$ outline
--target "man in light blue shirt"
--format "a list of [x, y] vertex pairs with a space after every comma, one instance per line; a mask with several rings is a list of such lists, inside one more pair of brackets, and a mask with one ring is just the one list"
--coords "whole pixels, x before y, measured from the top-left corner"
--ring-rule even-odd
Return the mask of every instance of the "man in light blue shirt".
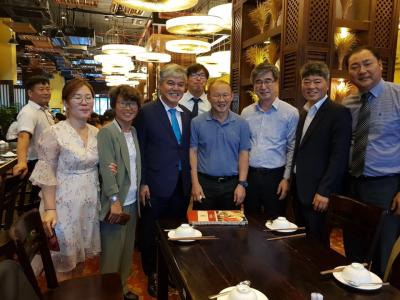
[[353, 137], [352, 152], [350, 156], [350, 184], [349, 195], [361, 201], [378, 206], [385, 210], [392, 210], [392, 213], [385, 217], [381, 231], [380, 252], [379, 261], [374, 261], [375, 271], [383, 275], [393, 245], [400, 234], [400, 97], [400, 85], [384, 81], [382, 77], [382, 62], [377, 51], [369, 47], [362, 46], [351, 51], [345, 59], [345, 63], [348, 68], [350, 80], [359, 89], [360, 95], [356, 97], [349, 97], [343, 102], [351, 111], [353, 118]]
[[233, 98], [230, 85], [223, 80], [217, 80], [209, 85], [208, 98], [211, 104], [211, 110], [198, 116], [192, 120], [191, 129], [190, 154], [190, 160], [192, 183], [192, 191], [193, 209], [200, 210], [228, 210], [239, 209], [245, 197], [247, 184], [248, 161], [250, 146], [250, 131], [247, 122], [229, 109]]
[[242, 111], [241, 116], [247, 120], [249, 124], [251, 132], [251, 143], [249, 176], [248, 177], [249, 186], [247, 192], [246, 200], [244, 204], [246, 212], [258, 212], [263, 210], [268, 219], [272, 219], [285, 214], [285, 198], [288, 192], [289, 186], [289, 180], [295, 143], [295, 134], [299, 118], [299, 114], [296, 108], [289, 104], [277, 98], [279, 74], [279, 70], [273, 65], [264, 63], [255, 67], [251, 74], [251, 81], [259, 101], [247, 107]]

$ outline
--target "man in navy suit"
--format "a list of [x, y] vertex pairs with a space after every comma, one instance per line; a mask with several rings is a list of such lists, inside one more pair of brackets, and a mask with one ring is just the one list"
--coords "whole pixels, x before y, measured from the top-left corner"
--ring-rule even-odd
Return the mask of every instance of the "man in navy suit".
[[156, 268], [156, 220], [163, 218], [181, 218], [185, 217], [191, 190], [189, 155], [190, 131], [190, 111], [178, 104], [184, 93], [187, 79], [186, 72], [181, 66], [174, 64], [168, 64], [160, 72], [159, 96], [157, 100], [144, 105], [137, 119], [136, 127], [142, 158], [142, 176], [139, 196], [143, 207], [139, 228], [141, 253], [143, 269], [148, 278], [148, 291], [150, 295], [156, 296], [155, 272]]
[[302, 94], [307, 101], [301, 114], [296, 134], [296, 141], [294, 155], [292, 187], [296, 222], [301, 226], [306, 226], [307, 233], [322, 241], [326, 209], [328, 208], [330, 194], [339, 192], [346, 172], [351, 138], [351, 115], [349, 110], [342, 105], [332, 102], [327, 95], [329, 78], [329, 70], [326, 64], [322, 62], [308, 62], [301, 68]]

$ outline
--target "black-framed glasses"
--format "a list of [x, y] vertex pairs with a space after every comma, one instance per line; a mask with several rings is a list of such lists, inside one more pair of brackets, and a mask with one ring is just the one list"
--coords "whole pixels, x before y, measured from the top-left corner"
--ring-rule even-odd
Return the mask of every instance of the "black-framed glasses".
[[122, 102], [118, 102], [119, 106], [122, 108], [134, 108], [138, 106], [137, 102], [128, 102], [120, 101]]
[[191, 73], [190, 76], [197, 79], [205, 79], [207, 77], [206, 74], [201, 72], [202, 73]]

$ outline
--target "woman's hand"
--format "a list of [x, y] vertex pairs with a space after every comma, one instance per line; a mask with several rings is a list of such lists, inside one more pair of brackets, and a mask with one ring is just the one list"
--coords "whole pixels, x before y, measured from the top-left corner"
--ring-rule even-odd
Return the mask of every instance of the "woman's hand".
[[112, 163], [111, 163], [108, 165], [109, 169], [114, 176], [116, 175], [118, 170], [117, 165], [118, 164]]
[[43, 225], [46, 235], [49, 237], [53, 236], [53, 230], [55, 227], [57, 223], [57, 213], [55, 209], [48, 209], [50, 210], [45, 210], [43, 217], [42, 216]]

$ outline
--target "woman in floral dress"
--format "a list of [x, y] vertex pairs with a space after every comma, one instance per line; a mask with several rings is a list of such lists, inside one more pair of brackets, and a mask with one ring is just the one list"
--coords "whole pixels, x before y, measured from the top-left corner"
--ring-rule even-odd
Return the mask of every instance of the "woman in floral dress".
[[98, 129], [86, 123], [92, 112], [94, 100], [94, 92], [90, 84], [81, 79], [73, 79], [64, 86], [62, 93], [62, 98], [67, 114], [67, 120], [57, 123], [42, 134], [38, 152], [39, 160], [30, 178], [33, 184], [41, 187], [41, 199], [40, 209], [46, 232], [49, 236], [54, 228], [60, 247], [60, 252], [52, 252], [53, 262], [60, 278], [69, 278], [68, 273], [75, 275], [82, 271], [84, 259], [100, 253], [99, 218], [99, 195], [97, 137]]

